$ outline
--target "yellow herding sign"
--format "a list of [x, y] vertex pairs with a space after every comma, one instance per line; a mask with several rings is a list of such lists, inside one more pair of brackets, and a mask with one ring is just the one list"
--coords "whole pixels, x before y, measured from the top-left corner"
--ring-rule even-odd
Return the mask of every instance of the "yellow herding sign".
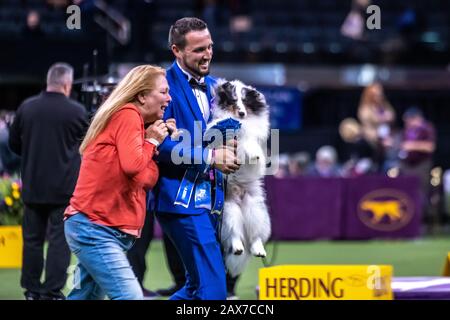
[[22, 228], [19, 226], [0, 226], [0, 268], [21, 268], [22, 264], [22, 249], [23, 245], [22, 234]]
[[391, 288], [391, 283], [393, 272], [393, 267], [388, 265], [283, 265], [259, 269], [259, 298], [262, 300], [392, 300], [393, 296]]

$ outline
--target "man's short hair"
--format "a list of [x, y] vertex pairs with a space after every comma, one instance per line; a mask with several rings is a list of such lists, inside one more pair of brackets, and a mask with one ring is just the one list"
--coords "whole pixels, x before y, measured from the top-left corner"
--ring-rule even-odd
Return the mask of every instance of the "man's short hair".
[[47, 75], [47, 86], [51, 85], [52, 86], [62, 86], [68, 83], [72, 83], [73, 79], [73, 67], [67, 63], [63, 63], [59, 62], [52, 65], [49, 69]]
[[414, 117], [424, 117], [423, 112], [417, 106], [414, 106], [410, 107], [405, 111], [403, 115], [403, 119], [406, 119]]
[[195, 31], [201, 31], [207, 28], [207, 24], [200, 19], [193, 17], [185, 17], [178, 20], [170, 27], [168, 43], [170, 49], [174, 44], [180, 49], [184, 49], [186, 45], [186, 40], [185, 36], [188, 32]]

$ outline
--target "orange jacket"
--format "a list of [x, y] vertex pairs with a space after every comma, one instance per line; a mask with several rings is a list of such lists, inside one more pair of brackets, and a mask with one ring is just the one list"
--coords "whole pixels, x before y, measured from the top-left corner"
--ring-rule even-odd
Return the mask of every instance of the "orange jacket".
[[66, 212], [67, 217], [72, 209], [85, 213], [92, 222], [125, 230], [135, 230], [138, 235], [143, 226], [146, 212], [146, 190], [153, 188], [158, 179], [158, 167], [152, 158], [157, 147], [145, 140], [145, 132], [143, 120], [137, 108], [131, 104], [127, 104], [114, 114], [104, 130], [88, 146], [83, 153], [80, 171], [76, 187], [70, 202], [70, 206]]

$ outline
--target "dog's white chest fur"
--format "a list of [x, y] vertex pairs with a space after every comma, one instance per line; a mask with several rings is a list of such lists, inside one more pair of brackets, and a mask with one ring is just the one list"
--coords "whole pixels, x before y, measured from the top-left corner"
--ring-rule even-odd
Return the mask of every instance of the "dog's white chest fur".
[[251, 183], [262, 178], [264, 176], [266, 168], [266, 153], [264, 148], [267, 138], [265, 137], [259, 137], [254, 133], [262, 129], [254, 126], [258, 121], [258, 119], [251, 119], [249, 122], [243, 121], [240, 131], [238, 135], [237, 156], [241, 165], [240, 169], [236, 172], [228, 176], [230, 183], [246, 184]]

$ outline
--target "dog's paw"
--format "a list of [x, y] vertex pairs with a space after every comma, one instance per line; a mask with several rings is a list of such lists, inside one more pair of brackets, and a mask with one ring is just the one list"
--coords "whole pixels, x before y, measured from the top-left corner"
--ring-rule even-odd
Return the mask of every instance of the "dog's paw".
[[257, 257], [266, 257], [266, 255], [267, 255], [262, 242], [260, 239], [258, 239], [252, 244], [250, 250], [252, 254], [253, 255]]
[[244, 246], [241, 240], [239, 239], [235, 239], [232, 241], [232, 245], [231, 250], [234, 255], [240, 255], [242, 254], [244, 250]]

